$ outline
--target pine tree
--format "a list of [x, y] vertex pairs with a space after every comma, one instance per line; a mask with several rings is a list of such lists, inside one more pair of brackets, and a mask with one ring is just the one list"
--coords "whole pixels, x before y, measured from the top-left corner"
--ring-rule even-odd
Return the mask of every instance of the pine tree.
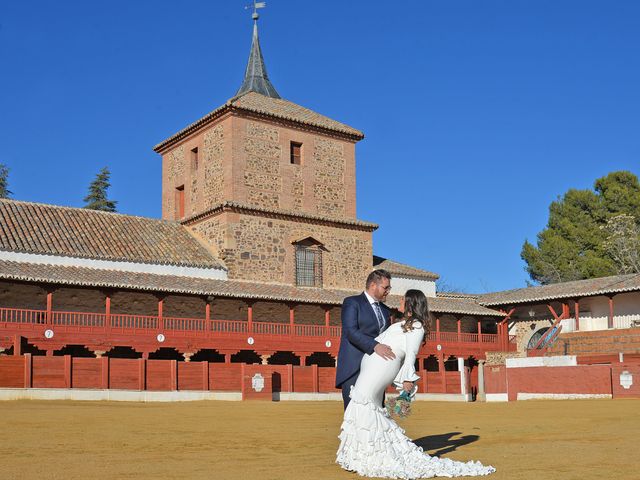
[[9, 170], [7, 166], [1, 163], [0, 164], [0, 198], [9, 198], [12, 193], [8, 188], [8, 178]]
[[640, 219], [640, 183], [637, 176], [627, 171], [618, 171], [596, 180], [593, 190], [570, 190], [562, 197], [552, 203], [549, 208], [549, 220], [546, 228], [537, 235], [537, 246], [525, 241], [520, 255], [527, 264], [527, 270], [534, 281], [543, 284], [613, 275], [620, 271], [616, 260], [607, 240], [612, 232], [604, 228], [610, 219], [621, 214], [631, 215], [636, 219]]
[[95, 180], [89, 185], [89, 193], [84, 199], [85, 204], [84, 208], [111, 212], [115, 212], [117, 202], [107, 199], [107, 190], [111, 185], [109, 181], [110, 177], [110, 172], [108, 167], [104, 167], [96, 176]]

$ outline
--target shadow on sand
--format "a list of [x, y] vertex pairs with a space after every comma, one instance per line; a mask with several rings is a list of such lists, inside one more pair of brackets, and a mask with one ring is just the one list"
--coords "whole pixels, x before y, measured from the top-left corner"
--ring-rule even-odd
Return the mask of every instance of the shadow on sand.
[[413, 440], [415, 444], [423, 448], [424, 451], [430, 455], [438, 457], [445, 454], [455, 451], [458, 447], [475, 442], [480, 438], [478, 435], [466, 435], [454, 438], [462, 432], [451, 432], [443, 434], [426, 436]]

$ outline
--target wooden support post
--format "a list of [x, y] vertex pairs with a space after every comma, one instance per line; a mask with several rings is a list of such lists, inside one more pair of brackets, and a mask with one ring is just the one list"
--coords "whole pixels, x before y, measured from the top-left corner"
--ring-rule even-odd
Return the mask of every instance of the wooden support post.
[[174, 391], [178, 390], [178, 369], [177, 360], [170, 360], [170, 364], [171, 386], [171, 390]]
[[579, 299], [576, 299], [574, 302], [575, 327], [575, 331], [579, 331], [580, 327], [580, 315], [579, 317], [580, 310], [579, 303]]
[[231, 362], [231, 358], [232, 354], [230, 353], [226, 353], [224, 354], [225, 358], [225, 364], [230, 364]]
[[295, 332], [295, 325], [294, 327], [295, 319], [295, 305], [290, 303], [289, 308], [289, 323], [290, 335], [293, 336]]
[[444, 355], [441, 351], [439, 352], [438, 353], [438, 364], [441, 381], [442, 387], [442, 393], [446, 393], [446, 373], [444, 361]]
[[202, 363], [201, 361], [202, 367], [202, 383], [203, 387], [201, 388], [205, 391], [207, 391], [210, 389], [209, 382], [209, 362], [207, 361], [203, 361]]
[[251, 302], [247, 302], [247, 312], [248, 332], [251, 333], [253, 332], [253, 303]]
[[105, 299], [105, 327], [108, 329], [112, 328], [111, 327], [111, 294], [107, 292]]
[[287, 382], [288, 392], [293, 392], [293, 365], [291, 364], [287, 364]]
[[46, 313], [45, 322], [47, 325], [51, 325], [52, 321], [52, 298], [53, 292], [48, 290], [46, 298]]
[[24, 388], [32, 388], [32, 355], [28, 353], [24, 353]]
[[608, 328], [611, 329], [614, 327], [614, 308], [613, 295], [609, 296], [608, 295], [609, 302], [608, 300], [609, 307], [608, 324]]
[[478, 342], [481, 343], [482, 343], [482, 335], [481, 324], [481, 320], [478, 320], [477, 324]]
[[162, 331], [164, 330], [163, 311], [163, 307], [164, 297], [163, 299], [162, 297], [158, 299], [158, 330]]
[[14, 356], [18, 356], [22, 355], [22, 336], [18, 335], [14, 335], [14, 339], [13, 346], [14, 347], [13, 354]]
[[438, 317], [436, 317], [436, 340], [439, 345], [440, 343], [440, 318]]
[[101, 389], [109, 389], [109, 375], [110, 361], [109, 357], [101, 357], [100, 361], [101, 363]]
[[72, 357], [69, 355], [64, 355], [64, 378], [65, 388], [72, 388]]
[[138, 366], [138, 388], [141, 392], [142, 391], [146, 389], [146, 360], [144, 357], [144, 352], [143, 354], [143, 358], [139, 359]]
[[209, 323], [211, 312], [211, 307], [209, 303], [207, 302], [205, 306], [205, 319], [207, 323]]
[[306, 353], [301, 353], [299, 354], [300, 362], [300, 366], [306, 366]]
[[460, 342], [461, 340], [461, 319], [459, 316], [457, 319], [457, 341]]
[[315, 393], [319, 392], [319, 375], [318, 366], [317, 364], [313, 364], [312, 366], [311, 364], [312, 372], [312, 391]]

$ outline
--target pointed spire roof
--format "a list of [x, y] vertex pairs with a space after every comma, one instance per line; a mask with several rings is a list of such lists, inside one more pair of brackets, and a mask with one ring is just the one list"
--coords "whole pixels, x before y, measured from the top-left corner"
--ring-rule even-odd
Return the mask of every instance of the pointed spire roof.
[[256, 92], [265, 96], [278, 99], [281, 98], [269, 80], [259, 42], [257, 22], [259, 16], [254, 13], [254, 22], [252, 44], [243, 82], [235, 97], [243, 95], [249, 92]]

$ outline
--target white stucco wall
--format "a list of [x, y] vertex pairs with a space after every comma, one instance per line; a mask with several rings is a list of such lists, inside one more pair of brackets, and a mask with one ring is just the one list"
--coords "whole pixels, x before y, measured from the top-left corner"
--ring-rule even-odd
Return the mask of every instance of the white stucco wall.
[[435, 281], [413, 279], [397, 276], [393, 276], [391, 282], [393, 295], [404, 295], [405, 292], [410, 289], [415, 289], [420, 290], [428, 297], [436, 297], [436, 290]]
[[[602, 296], [580, 299], [580, 331], [606, 330], [608, 326], [609, 302], [607, 297]], [[614, 328], [629, 328], [634, 320], [640, 320], [640, 292], [619, 293], [613, 298], [614, 308]]]

